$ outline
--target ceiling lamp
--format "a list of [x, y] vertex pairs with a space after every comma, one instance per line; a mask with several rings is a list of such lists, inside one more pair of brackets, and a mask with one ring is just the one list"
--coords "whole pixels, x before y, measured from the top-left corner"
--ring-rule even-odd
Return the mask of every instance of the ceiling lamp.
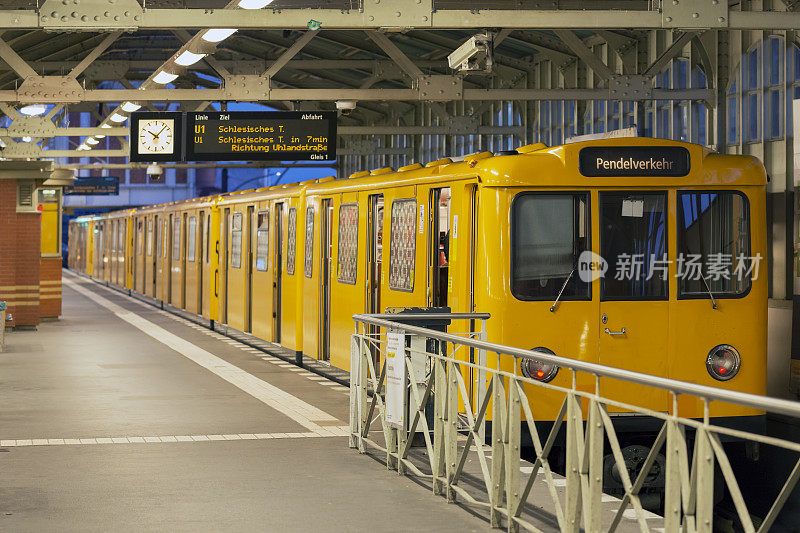
[[274, 0], [240, 0], [237, 5], [243, 9], [260, 9], [270, 4]]
[[160, 71], [152, 80], [153, 82], [159, 84], [166, 84], [176, 79], [179, 76], [176, 74], [172, 74], [165, 71]]
[[102, 139], [106, 137], [105, 135], [95, 135], [95, 138], [98, 139]]
[[103, 128], [111, 128], [112, 126], [106, 123], [105, 124], [101, 124], [100, 127]]
[[94, 145], [98, 144], [99, 141], [93, 138], [87, 138], [85, 141], [86, 144], [90, 145]]
[[133, 112], [141, 108], [141, 106], [137, 104], [130, 102], [124, 102], [126, 103], [122, 104], [121, 109], [126, 112]]
[[22, 137], [22, 141], [27, 143], [32, 141], [33, 139], [33, 138], [29, 136]]
[[238, 30], [234, 29], [209, 29], [203, 34], [202, 39], [208, 42], [216, 43], [226, 39]]
[[125, 116], [118, 113], [113, 113], [108, 119], [114, 122], [123, 122], [128, 119]]
[[182, 53], [175, 59], [175, 63], [182, 66], [187, 66], [192, 65], [196, 63], [208, 54], [198, 54], [187, 50]]
[[45, 113], [46, 109], [46, 106], [42, 104], [33, 104], [21, 108], [19, 111], [22, 114], [28, 116], [39, 116]]

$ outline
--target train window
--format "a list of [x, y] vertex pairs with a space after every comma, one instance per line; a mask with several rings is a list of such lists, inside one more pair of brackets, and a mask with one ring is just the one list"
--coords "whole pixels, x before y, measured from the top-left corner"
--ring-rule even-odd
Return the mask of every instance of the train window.
[[396, 200], [392, 203], [391, 214], [391, 225], [389, 269], [390, 270], [389, 281], [390, 288], [398, 290], [412, 291], [414, 279], [416, 243], [416, 216], [417, 204], [415, 198]]
[[235, 212], [232, 217], [231, 255], [231, 266], [234, 268], [241, 268], [242, 243], [242, 219], [243, 215], [239, 212]]
[[305, 247], [305, 275], [308, 279], [312, 277], [313, 256], [313, 243], [314, 221], [314, 210], [313, 206], [309, 206], [306, 211]]
[[697, 192], [678, 192], [678, 282], [679, 298], [707, 298], [710, 290], [716, 297], [734, 297], [746, 294], [750, 288], [752, 272], [756, 271], [750, 257], [749, 206], [746, 198], [741, 192], [729, 191]]
[[262, 271], [266, 271], [268, 267], [269, 243], [269, 210], [264, 211], [259, 211], [257, 217], [256, 269]]
[[606, 300], [663, 300], [668, 298], [667, 243], [666, 211], [667, 197], [665, 192], [619, 191], [619, 192], [600, 192], [600, 216], [601, 222], [600, 243], [601, 255], [608, 265], [608, 269], [601, 282], [601, 297]]
[[180, 246], [181, 222], [180, 217], [176, 215], [173, 220], [172, 250], [172, 261], [180, 261]]
[[195, 260], [196, 246], [197, 220], [196, 216], [192, 216], [188, 218], [187, 227], [187, 261], [194, 262]]
[[147, 229], [146, 234], [146, 256], [153, 256], [153, 221], [150, 217], [146, 221], [146, 225]]
[[136, 249], [137, 251], [137, 255], [141, 255], [143, 252], [143, 223], [140, 218], [137, 222], [137, 231], [136, 235], [137, 245]]
[[344, 283], [355, 284], [357, 275], [358, 219], [358, 204], [341, 204], [339, 211], [338, 246], [338, 280]]
[[210, 213], [206, 213], [206, 215], [203, 219], [203, 229], [205, 241], [205, 263], [209, 263], [210, 255]]
[[163, 221], [159, 217], [158, 224], [156, 230], [157, 234], [156, 235], [156, 251], [157, 255], [163, 257]]
[[586, 300], [591, 298], [590, 283], [583, 280], [577, 271], [578, 261], [582, 252], [590, 250], [589, 209], [589, 194], [584, 192], [568, 193], [526, 192], [516, 196], [512, 205], [511, 291], [519, 300]]
[[295, 270], [296, 237], [297, 221], [297, 209], [293, 207], [289, 209], [288, 218], [288, 232], [287, 249], [286, 270], [288, 275], [293, 275]]

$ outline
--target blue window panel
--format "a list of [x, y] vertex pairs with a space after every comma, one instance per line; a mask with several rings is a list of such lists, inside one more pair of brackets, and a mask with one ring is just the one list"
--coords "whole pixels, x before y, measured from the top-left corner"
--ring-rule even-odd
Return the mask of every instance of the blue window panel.
[[748, 70], [747, 74], [747, 78], [748, 82], [747, 87], [748, 89], [753, 90], [758, 89], [758, 48], [749, 53], [747, 61]]
[[728, 97], [728, 142], [733, 143], [737, 142], [737, 101], [736, 97]]
[[780, 132], [781, 113], [780, 102], [780, 90], [771, 90], [769, 95], [770, 101], [770, 111], [767, 115], [769, 122], [768, 126], [770, 134], [770, 138], [780, 138]]
[[737, 72], [733, 82], [731, 84], [728, 94], [736, 94], [737, 90], [737, 86], [738, 72]]
[[794, 81], [800, 81], [800, 48], [794, 46]]
[[688, 61], [684, 60], [679, 60], [677, 63], [677, 67], [675, 70], [675, 78], [673, 82], [673, 88], [683, 89], [687, 88], [688, 76]]
[[777, 38], [771, 38], [769, 47], [770, 53], [769, 62], [770, 68], [769, 77], [770, 85], [779, 85], [781, 76], [780, 67], [781, 62], [782, 44], [781, 40]]
[[759, 115], [758, 94], [749, 94], [746, 99], [747, 107], [747, 112], [745, 116], [747, 117], [747, 124], [745, 129], [747, 133], [746, 141], [754, 141], [758, 140], [759, 134]]

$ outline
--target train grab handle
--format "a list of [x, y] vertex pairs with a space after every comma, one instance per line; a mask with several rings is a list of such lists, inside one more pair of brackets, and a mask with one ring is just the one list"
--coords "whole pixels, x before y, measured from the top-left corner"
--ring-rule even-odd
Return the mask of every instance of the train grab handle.
[[213, 275], [215, 276], [214, 283], [214, 290], [215, 298], [219, 296], [218, 290], [219, 284], [219, 272], [216, 268]]

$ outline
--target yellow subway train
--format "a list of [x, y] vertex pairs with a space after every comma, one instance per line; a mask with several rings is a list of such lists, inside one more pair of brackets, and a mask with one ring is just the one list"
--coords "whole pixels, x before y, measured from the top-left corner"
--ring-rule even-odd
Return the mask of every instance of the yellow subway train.
[[[766, 257], [765, 169], [755, 157], [717, 154], [702, 146], [661, 139], [628, 138], [589, 141], [553, 147], [536, 144], [499, 154], [475, 153], [455, 162], [450, 159], [356, 173], [344, 180], [324, 179], [73, 219], [69, 229], [69, 266], [96, 279], [120, 286], [349, 371], [352, 314], [380, 312], [388, 307], [449, 307], [455, 312], [489, 312], [488, 341], [516, 347], [547, 349], [558, 355], [711, 386], [759, 394], [766, 390], [767, 272], [759, 260]], [[622, 400], [635, 396], [637, 404], [658, 411], [671, 411], [671, 399], [664, 393], [611, 381], [601, 384], [605, 395]], [[572, 375], [547, 365], [526, 361], [520, 371], [531, 378], [569, 386]], [[713, 404], [711, 416], [745, 422], [759, 420], [759, 412]], [[537, 419], [555, 418], [562, 398], [537, 390]], [[689, 396], [679, 398], [680, 415], [703, 417], [702, 404]], [[499, 363], [506, 371], [521, 363], [509, 357]], [[593, 392], [595, 384], [588, 375], [578, 387]], [[464, 331], [464, 324], [453, 324], [453, 331]]]

